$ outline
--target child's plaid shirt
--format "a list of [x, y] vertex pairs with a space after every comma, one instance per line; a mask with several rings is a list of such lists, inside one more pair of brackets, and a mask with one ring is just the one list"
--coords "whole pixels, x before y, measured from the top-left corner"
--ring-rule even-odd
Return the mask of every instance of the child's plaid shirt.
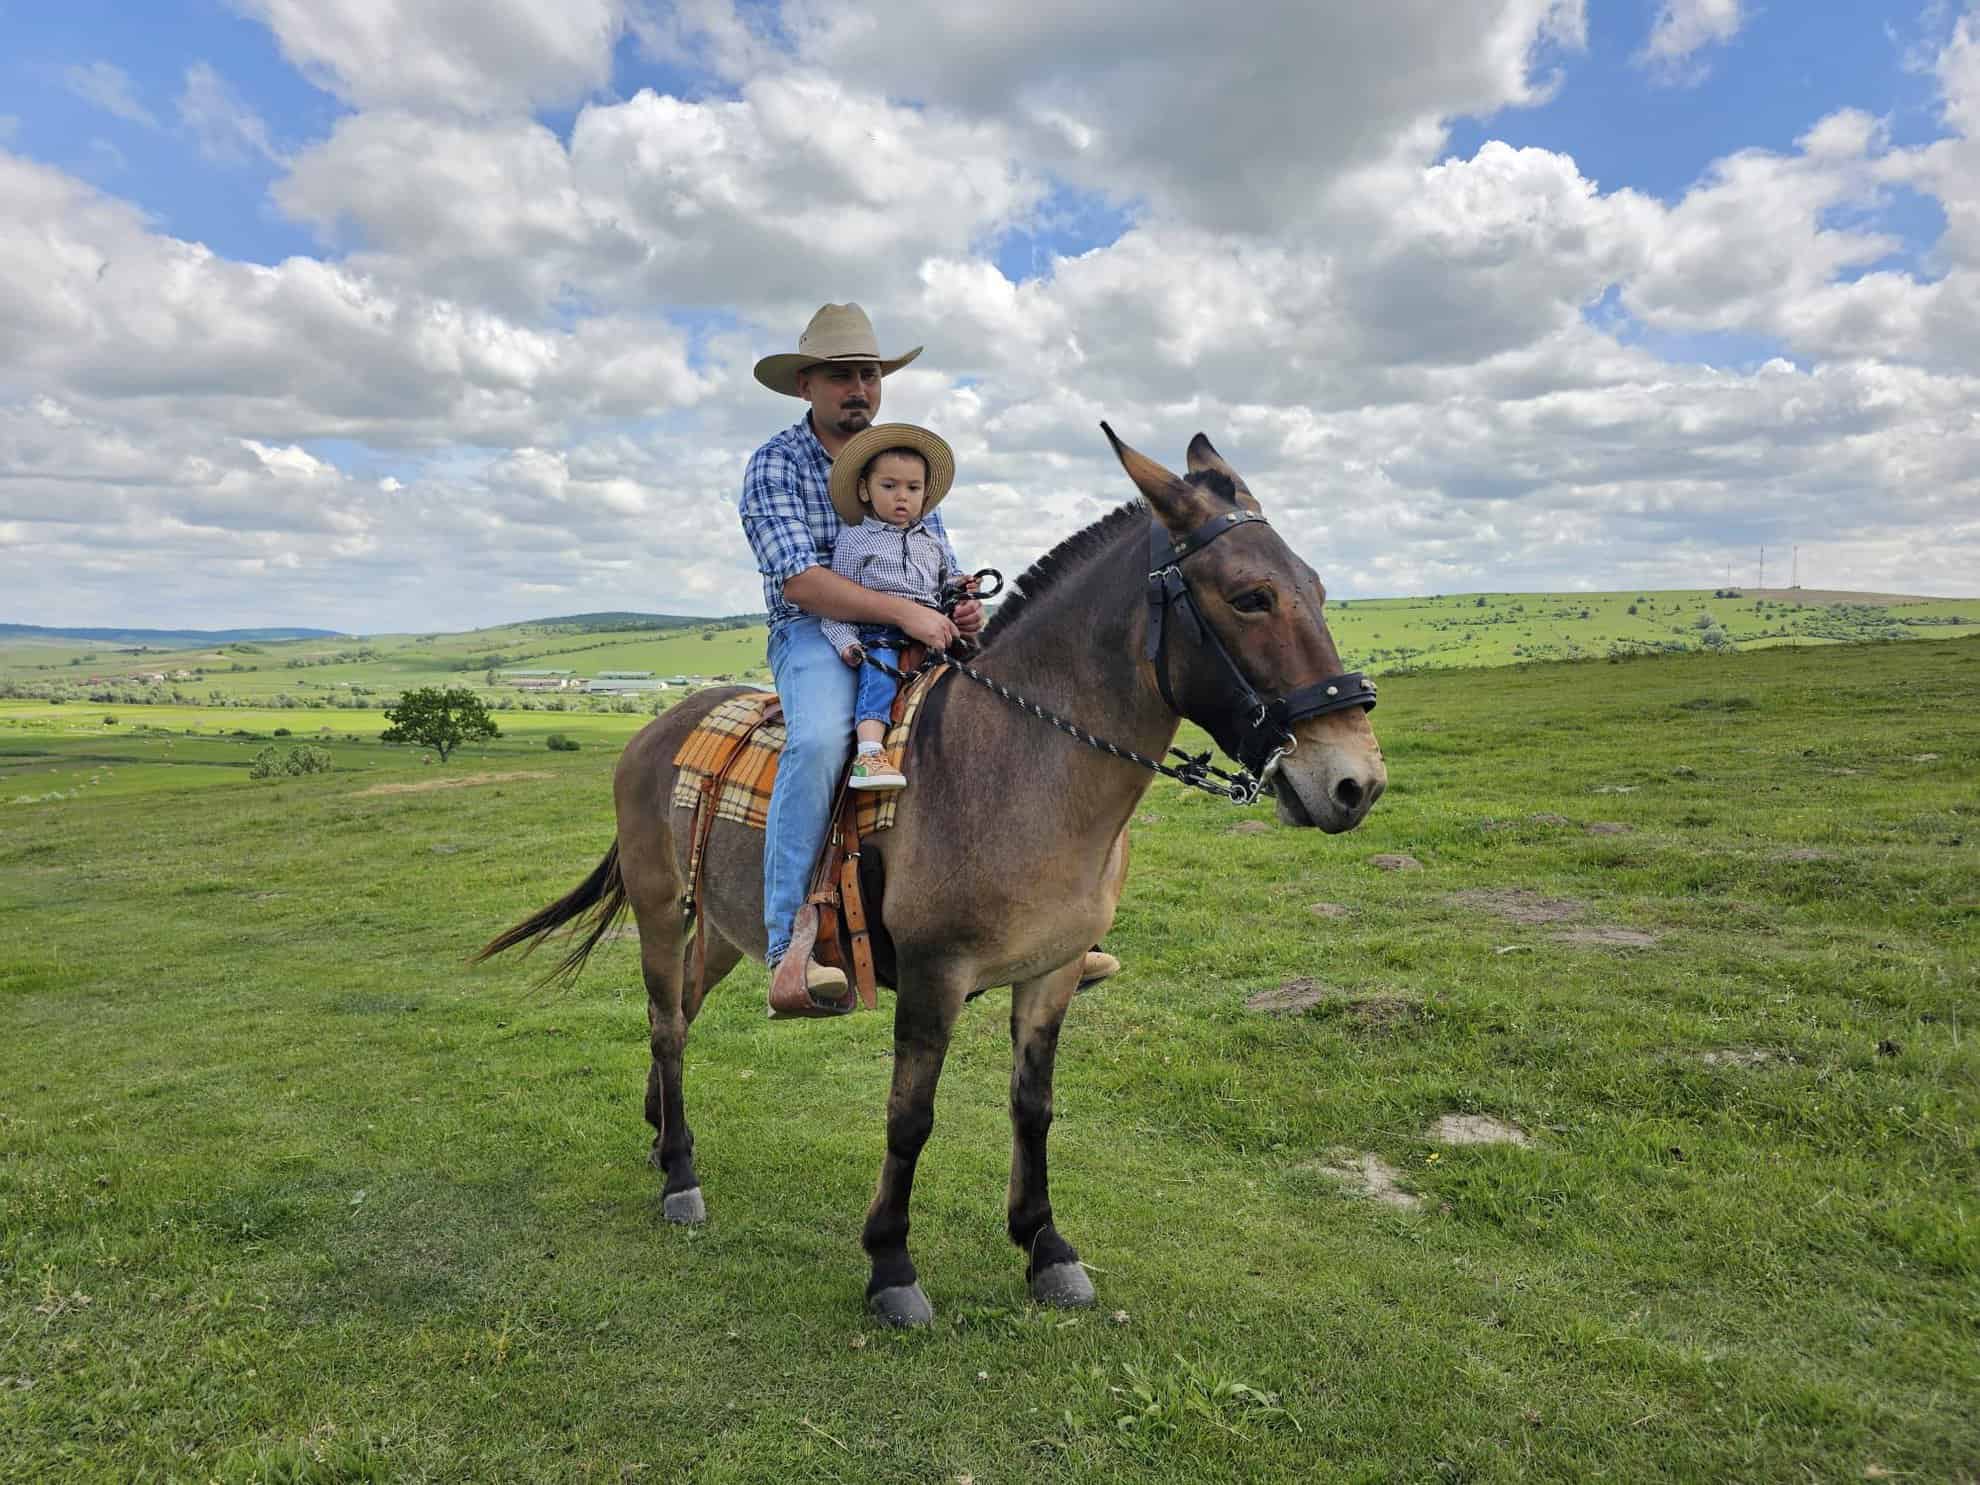
[[[960, 576], [960, 567], [943, 536], [932, 528], [933, 514], [928, 518], [898, 528], [870, 515], [857, 526], [843, 528], [832, 554], [832, 571], [871, 590], [908, 598], [931, 608], [937, 607], [945, 577]], [[821, 625], [824, 638], [839, 652], [858, 641], [858, 624], [826, 618]]]

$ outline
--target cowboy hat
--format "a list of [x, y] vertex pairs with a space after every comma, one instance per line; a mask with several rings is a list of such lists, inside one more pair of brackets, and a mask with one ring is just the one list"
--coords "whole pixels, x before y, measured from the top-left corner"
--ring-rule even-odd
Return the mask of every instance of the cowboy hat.
[[926, 460], [927, 476], [923, 517], [933, 510], [950, 489], [955, 473], [954, 455], [948, 443], [928, 430], [912, 424], [894, 423], [869, 426], [851, 438], [834, 458], [829, 483], [829, 494], [835, 509], [846, 525], [858, 525], [868, 512], [859, 499], [856, 485], [873, 459], [892, 450], [905, 448]]
[[819, 309], [798, 339], [798, 352], [769, 355], [756, 362], [754, 374], [760, 384], [783, 395], [798, 396], [797, 377], [803, 371], [825, 362], [878, 362], [883, 377], [912, 362], [924, 348], [919, 346], [894, 359], [881, 358], [876, 336], [866, 312], [856, 303], [826, 304]]

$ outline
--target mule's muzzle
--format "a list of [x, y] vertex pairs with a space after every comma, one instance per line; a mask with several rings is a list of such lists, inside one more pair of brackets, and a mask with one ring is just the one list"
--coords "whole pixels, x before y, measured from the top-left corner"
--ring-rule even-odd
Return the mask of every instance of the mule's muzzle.
[[1308, 770], [1294, 767], [1295, 758], [1284, 761], [1271, 784], [1279, 822], [1293, 827], [1316, 828], [1331, 834], [1351, 830], [1361, 822], [1386, 788], [1386, 770], [1378, 757], [1371, 762], [1329, 763]]

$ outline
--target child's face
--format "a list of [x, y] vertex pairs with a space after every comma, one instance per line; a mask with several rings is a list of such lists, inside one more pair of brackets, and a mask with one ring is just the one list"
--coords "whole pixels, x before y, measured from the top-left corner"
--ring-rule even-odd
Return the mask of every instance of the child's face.
[[917, 455], [891, 452], [876, 458], [859, 486], [859, 498], [880, 519], [895, 526], [906, 526], [921, 516], [926, 496], [926, 467]]

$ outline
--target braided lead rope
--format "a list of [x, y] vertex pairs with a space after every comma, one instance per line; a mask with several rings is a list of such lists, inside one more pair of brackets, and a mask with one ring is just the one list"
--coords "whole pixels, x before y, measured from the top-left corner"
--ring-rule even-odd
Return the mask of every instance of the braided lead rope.
[[[1263, 782], [1246, 771], [1233, 774], [1210, 765], [1210, 754], [1193, 755], [1172, 747], [1169, 755], [1184, 760], [1181, 769], [1102, 739], [1021, 695], [943, 651], [932, 651], [914, 672], [906, 672], [877, 660], [869, 653], [863, 655], [864, 663], [884, 672], [903, 685], [911, 682], [936, 664], [947, 664], [1006, 701], [1092, 748], [1173, 779], [1185, 785], [1242, 806], [1256, 802]], [[1225, 784], [1210, 782], [1205, 774], [1229, 781]], [[1277, 758], [1267, 765], [1268, 778]]]

